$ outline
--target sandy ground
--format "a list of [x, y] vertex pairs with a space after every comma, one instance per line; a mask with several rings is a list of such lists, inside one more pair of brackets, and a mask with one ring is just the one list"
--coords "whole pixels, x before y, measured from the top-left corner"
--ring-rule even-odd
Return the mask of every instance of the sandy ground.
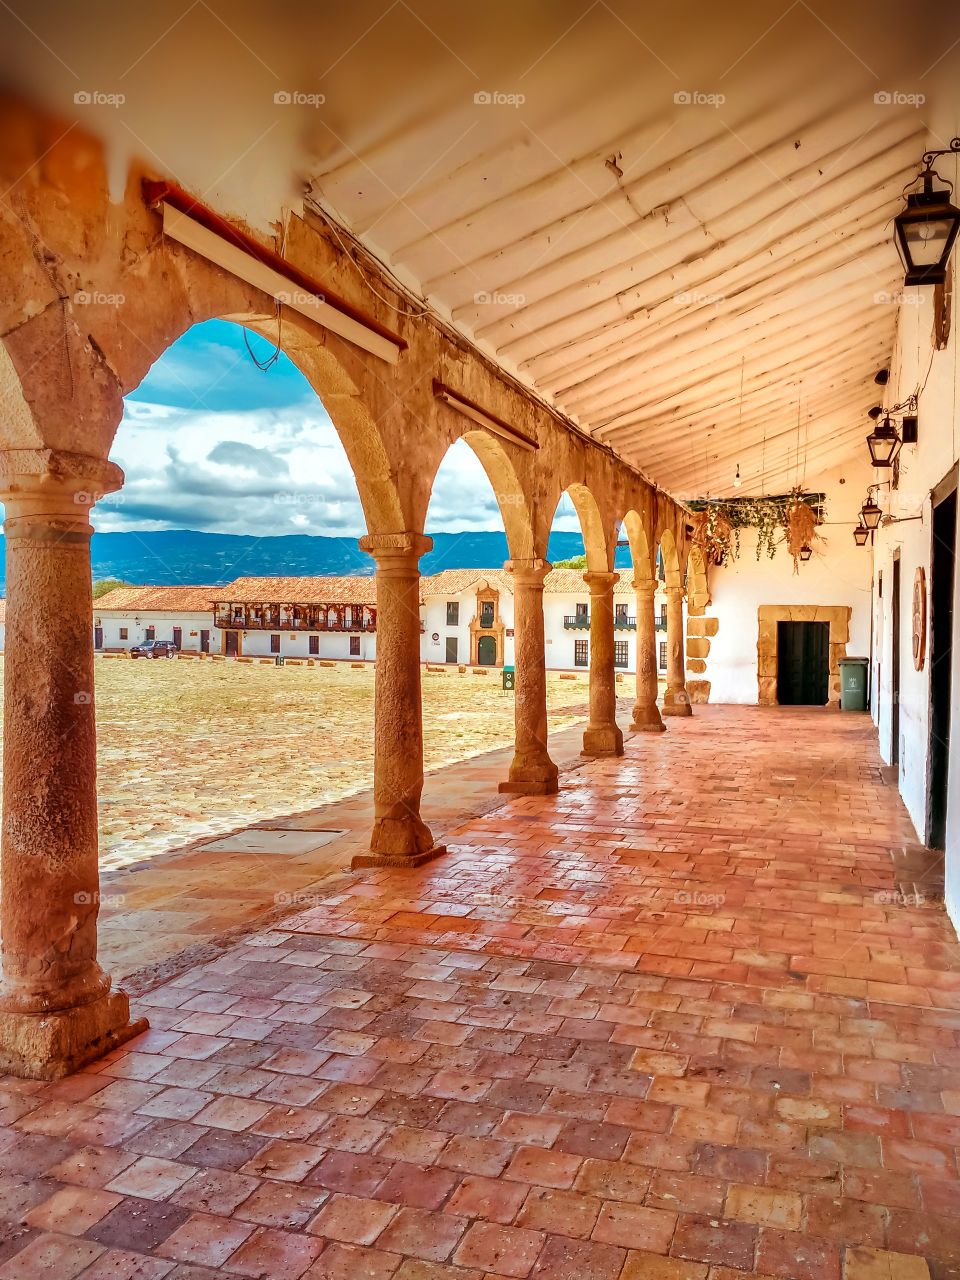
[[[153, 662], [103, 657], [96, 662], [101, 858], [103, 868], [121, 867], [196, 839], [335, 800], [372, 785], [374, 669], [300, 667], [187, 660]], [[423, 672], [425, 763], [428, 770], [508, 744], [513, 738], [513, 695], [502, 691], [498, 672], [482, 676]], [[556, 730], [585, 717], [588, 686], [585, 674], [574, 680], [548, 678], [549, 725]]]

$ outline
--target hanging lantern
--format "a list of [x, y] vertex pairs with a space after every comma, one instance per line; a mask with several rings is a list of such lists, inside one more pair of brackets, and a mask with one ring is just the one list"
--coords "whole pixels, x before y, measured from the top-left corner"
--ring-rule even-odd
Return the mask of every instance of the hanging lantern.
[[878, 528], [882, 517], [882, 511], [871, 492], [861, 509], [861, 520], [868, 531], [872, 532]]
[[895, 218], [895, 241], [906, 271], [904, 282], [906, 286], [944, 284], [947, 262], [960, 229], [960, 212], [950, 201], [951, 190], [933, 188], [933, 178], [943, 181], [931, 166], [933, 154], [947, 154], [939, 152], [925, 155], [926, 167], [918, 177], [922, 182], [922, 191], [908, 193], [905, 210]]
[[799, 559], [804, 562], [808, 562], [812, 557], [813, 552], [810, 546], [805, 544], [799, 551]]
[[888, 468], [892, 466], [893, 462], [900, 450], [902, 441], [894, 423], [890, 417], [886, 415], [866, 438], [873, 466], [877, 468]]

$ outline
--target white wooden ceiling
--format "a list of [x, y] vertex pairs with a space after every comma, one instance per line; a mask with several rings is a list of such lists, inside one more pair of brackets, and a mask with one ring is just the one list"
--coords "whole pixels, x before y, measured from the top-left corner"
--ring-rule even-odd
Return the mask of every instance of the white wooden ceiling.
[[[508, 370], [678, 496], [730, 494], [738, 464], [745, 493], [817, 486], [818, 477], [864, 446], [876, 371], [890, 360], [901, 281], [890, 223], [926, 145], [944, 145], [935, 126], [958, 126], [956, 94], [960, 9], [936, 0], [914, 16], [900, 0], [639, 3], [503, 0], [478, 6], [410, 2], [247, 5], [70, 6], [53, 1], [28, 16], [36, 42], [8, 18], [0, 21], [17, 48], [13, 77], [58, 103], [76, 83], [127, 91], [124, 111], [95, 117], [117, 146], [146, 155], [221, 209], [263, 225], [304, 201], [348, 228], [403, 281]], [[276, 103], [285, 91], [324, 96], [317, 106]], [[69, 61], [87, 60], [71, 82], [42, 45]]]

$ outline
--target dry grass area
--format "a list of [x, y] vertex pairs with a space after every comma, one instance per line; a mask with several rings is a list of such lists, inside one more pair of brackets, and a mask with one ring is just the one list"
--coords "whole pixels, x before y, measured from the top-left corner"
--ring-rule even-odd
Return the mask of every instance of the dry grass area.
[[[249, 823], [313, 807], [371, 786], [373, 743], [373, 669], [302, 667], [185, 660], [152, 662], [105, 658], [96, 661], [102, 866], [119, 867], [206, 835], [218, 834]], [[453, 671], [423, 674], [426, 769], [432, 769], [513, 742], [513, 696], [500, 690], [499, 672], [481, 676]], [[560, 729], [586, 716], [587, 678], [548, 680], [550, 728]]]

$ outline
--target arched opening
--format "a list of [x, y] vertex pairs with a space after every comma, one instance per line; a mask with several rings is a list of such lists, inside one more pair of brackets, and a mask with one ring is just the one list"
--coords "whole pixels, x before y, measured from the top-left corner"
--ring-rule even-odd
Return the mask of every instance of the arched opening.
[[630, 584], [635, 615], [630, 626], [630, 654], [636, 677], [636, 700], [633, 710], [632, 728], [637, 732], [661, 732], [664, 726], [657, 705], [665, 686], [667, 655], [665, 639], [666, 627], [666, 602], [660, 568], [662, 558], [658, 547], [656, 559], [652, 554], [646, 523], [637, 510], [629, 510], [623, 518], [618, 546], [626, 542], [631, 563]]
[[434, 478], [425, 520], [425, 532], [435, 540], [433, 550], [425, 560], [421, 584], [427, 669], [424, 690], [424, 710], [431, 719], [433, 696], [438, 688], [436, 678], [447, 668], [485, 671], [513, 664], [512, 600], [504, 564], [511, 556], [511, 538], [523, 546], [529, 524], [523, 503], [512, 501], [519, 489], [508, 460], [486, 447], [486, 433], [477, 432], [453, 443], [443, 456]]
[[643, 519], [634, 509], [626, 513], [620, 525], [628, 545], [634, 581], [638, 584], [654, 580], [654, 566], [651, 555], [649, 541]]
[[[110, 457], [127, 473], [124, 488], [93, 508], [94, 633], [100, 768], [102, 865], [108, 870], [207, 836], [328, 802], [369, 786], [373, 775], [373, 664], [376, 648], [376, 602], [372, 563], [356, 542], [367, 530], [365, 507], [391, 518], [372, 489], [363, 501], [341, 435], [303, 370], [264, 338], [229, 321], [211, 320], [194, 325], [167, 349], [128, 398]], [[242, 761], [243, 786], [224, 786], [224, 776]], [[180, 656], [176, 663], [150, 663], [159, 647]]]
[[[569, 486], [560, 496], [551, 524], [548, 545], [548, 556], [553, 562], [565, 567], [577, 567], [594, 572], [607, 572], [610, 568], [610, 553], [599, 507], [591, 491], [584, 484], [576, 483]], [[582, 541], [582, 553], [570, 556], [558, 555], [560, 540], [556, 535], [564, 535], [578, 531]]]

